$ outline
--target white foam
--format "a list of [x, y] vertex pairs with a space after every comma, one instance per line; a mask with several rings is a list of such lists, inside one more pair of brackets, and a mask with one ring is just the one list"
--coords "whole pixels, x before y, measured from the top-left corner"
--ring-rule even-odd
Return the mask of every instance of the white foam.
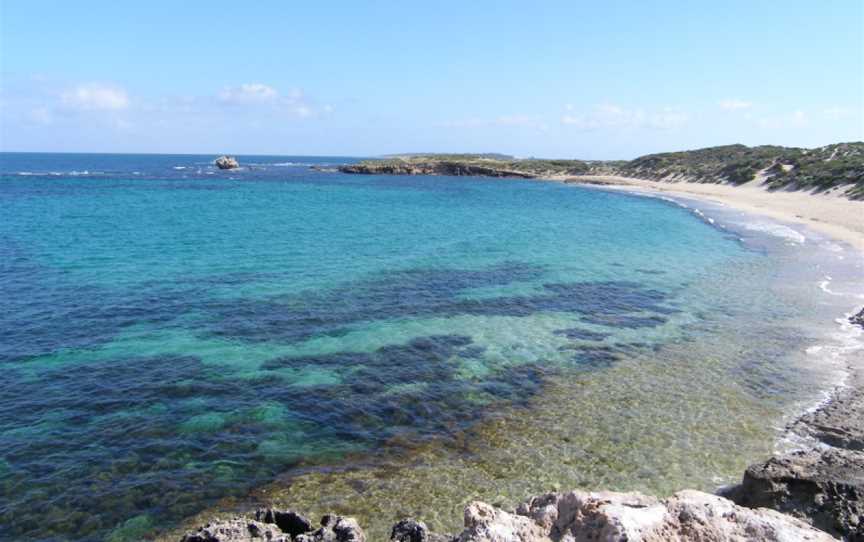
[[[861, 354], [864, 350], [864, 329], [850, 321], [851, 317], [861, 311], [864, 307], [858, 307], [835, 321], [839, 324], [838, 329], [829, 335], [830, 343], [809, 346], [805, 351], [809, 355], [817, 358], [816, 362], [835, 375], [834, 381], [831, 387], [821, 392], [818, 401], [799, 411], [790, 421], [799, 420], [801, 416], [812, 413], [828, 404], [834, 397], [849, 385], [849, 378], [853, 370], [864, 370]], [[786, 451], [824, 447], [823, 443], [811, 437], [798, 434], [790, 430], [788, 424], [783, 434], [774, 447], [779, 451]]]
[[829, 286], [832, 280], [830, 276], [826, 276], [824, 280], [820, 281], [818, 284], [819, 288], [824, 292], [830, 295], [839, 296], [843, 294], [836, 292], [831, 290], [828, 286]]
[[806, 238], [802, 233], [782, 224], [761, 221], [759, 222], [748, 222], [741, 225], [746, 229], [752, 231], [757, 231], [788, 240], [797, 244], [802, 244], [806, 242]]

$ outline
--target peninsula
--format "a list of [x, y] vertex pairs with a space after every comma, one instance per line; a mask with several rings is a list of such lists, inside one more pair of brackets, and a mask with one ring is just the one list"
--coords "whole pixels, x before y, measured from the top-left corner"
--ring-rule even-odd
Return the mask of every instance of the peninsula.
[[645, 155], [629, 161], [589, 161], [574, 159], [519, 159], [502, 155], [456, 154], [412, 154], [392, 156], [340, 167], [341, 172], [364, 174], [454, 175], [470, 175], [496, 177], [551, 178], [605, 175], [659, 181], [741, 185], [754, 181], [764, 182], [769, 189], [803, 190], [821, 192], [839, 190], [850, 199], [864, 199], [864, 142], [847, 142], [811, 149], [770, 146], [748, 147], [740, 144], [685, 151]]
[[717, 202], [748, 212], [760, 214], [782, 221], [802, 224], [864, 251], [864, 142], [844, 142], [811, 149], [770, 146], [749, 147], [738, 144], [686, 151], [645, 155], [629, 161], [606, 161], [522, 159], [500, 155], [456, 154], [412, 154], [369, 160], [341, 166], [340, 171], [353, 174], [447, 175], [548, 180], [576, 184], [589, 184], [645, 192], [660, 192]]

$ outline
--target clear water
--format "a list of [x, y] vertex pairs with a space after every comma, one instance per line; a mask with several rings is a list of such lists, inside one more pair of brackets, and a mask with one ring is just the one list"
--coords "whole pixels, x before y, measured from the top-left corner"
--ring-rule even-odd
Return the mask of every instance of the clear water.
[[[221, 173], [203, 156], [3, 154], [0, 162], [0, 539], [132, 540], [150, 536], [200, 512], [244, 508], [259, 500], [279, 501], [310, 512], [334, 510], [359, 515], [376, 535], [390, 519], [416, 513], [440, 528], [453, 528], [462, 502], [478, 497], [507, 502], [560, 485], [670, 491], [683, 486], [708, 488], [731, 480], [745, 463], [771, 450], [783, 419], [835, 382], [844, 361], [807, 358], [807, 347], [841, 341], [835, 319], [853, 307], [861, 269], [858, 255], [823, 238], [714, 209], [715, 224], [672, 202], [548, 183], [470, 178], [350, 176], [308, 167], [346, 162], [347, 158], [239, 157], [253, 168]], [[826, 278], [852, 295], [832, 295], [816, 286]]]

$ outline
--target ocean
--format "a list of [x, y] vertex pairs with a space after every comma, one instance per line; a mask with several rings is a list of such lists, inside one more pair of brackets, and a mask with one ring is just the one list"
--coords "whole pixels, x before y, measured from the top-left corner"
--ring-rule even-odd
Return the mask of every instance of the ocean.
[[858, 339], [842, 318], [864, 302], [861, 254], [811, 231], [704, 203], [529, 180], [347, 175], [328, 169], [352, 157], [240, 156], [242, 170], [218, 171], [211, 155], [0, 154], [0, 540], [136, 540], [153, 537], [197, 514], [248, 509], [260, 502], [278, 502], [311, 514], [329, 511], [357, 515], [374, 536], [400, 517], [416, 515], [438, 529], [456, 529], [464, 502], [477, 498], [510, 505], [535, 492], [573, 488], [638, 490], [663, 494], [685, 487], [709, 490], [737, 481], [746, 465], [782, 447], [799, 445], [782, 430], [787, 421], [843, 382], [848, 346]]

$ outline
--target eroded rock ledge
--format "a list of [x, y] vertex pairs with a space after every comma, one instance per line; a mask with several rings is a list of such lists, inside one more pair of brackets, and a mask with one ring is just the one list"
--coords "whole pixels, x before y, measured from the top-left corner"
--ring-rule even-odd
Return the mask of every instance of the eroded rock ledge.
[[[431, 533], [424, 523], [411, 519], [402, 520], [393, 526], [390, 538], [393, 542], [635, 542], [658, 542], [676, 540], [728, 541], [739, 540], [757, 540], [769, 542], [832, 541], [836, 539], [802, 521], [769, 509], [751, 509], [739, 506], [722, 497], [688, 489], [663, 500], [637, 493], [587, 492], [552, 493], [536, 497], [518, 507], [515, 512], [508, 512], [481, 502], [469, 503], [464, 512], [464, 530], [456, 535]], [[207, 525], [183, 537], [182, 542], [248, 542], [266, 540], [274, 542], [367, 542], [366, 535], [353, 519], [326, 515], [314, 531], [310, 522], [292, 511], [259, 510], [254, 518], [237, 518]], [[291, 518], [280, 523], [280, 518]]]
[[805, 415], [790, 426], [791, 431], [811, 441], [813, 447], [770, 458], [767, 462], [751, 465], [746, 471], [741, 485], [731, 490], [727, 496], [740, 505], [752, 507], [768, 507], [805, 520], [823, 530], [853, 541], [864, 541], [864, 376], [859, 373], [854, 375], [852, 385], [839, 392], [829, 403], [814, 412]]

